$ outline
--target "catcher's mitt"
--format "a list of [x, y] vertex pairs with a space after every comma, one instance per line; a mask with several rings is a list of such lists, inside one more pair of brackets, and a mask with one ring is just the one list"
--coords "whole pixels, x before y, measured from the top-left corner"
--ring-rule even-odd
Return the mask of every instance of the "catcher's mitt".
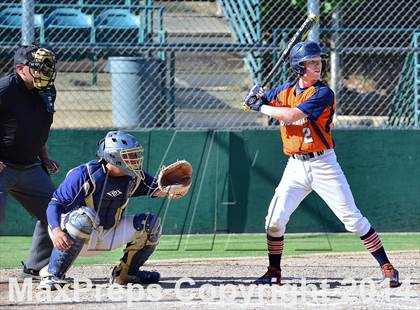
[[192, 172], [193, 172], [191, 164], [185, 160], [179, 160], [166, 167], [162, 166], [157, 179], [158, 185], [159, 190], [167, 194], [169, 199], [177, 199], [182, 197], [186, 195], [188, 191], [192, 184]]

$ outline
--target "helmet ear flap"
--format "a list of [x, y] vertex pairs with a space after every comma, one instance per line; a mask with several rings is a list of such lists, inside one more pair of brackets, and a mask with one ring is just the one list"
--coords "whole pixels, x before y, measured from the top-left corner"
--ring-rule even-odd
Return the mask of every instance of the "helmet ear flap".
[[102, 139], [98, 141], [97, 146], [98, 146], [97, 155], [99, 158], [103, 158], [104, 157], [105, 143], [105, 138], [102, 138]]
[[104, 138], [100, 139], [97, 143], [97, 146], [100, 146], [103, 142], [104, 144], [105, 139], [106, 138]]
[[297, 66], [292, 67], [293, 72], [300, 77], [301, 75], [302, 77], [305, 73], [305, 66], [302, 64], [300, 64]]

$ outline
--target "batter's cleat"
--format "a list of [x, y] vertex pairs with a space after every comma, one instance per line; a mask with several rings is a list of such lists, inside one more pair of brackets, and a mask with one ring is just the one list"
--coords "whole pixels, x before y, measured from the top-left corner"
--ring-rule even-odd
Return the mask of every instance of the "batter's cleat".
[[394, 268], [392, 264], [388, 263], [384, 264], [381, 268], [382, 274], [382, 279], [381, 283], [388, 285], [388, 281], [389, 283], [389, 287], [393, 288], [398, 287], [402, 284], [399, 281], [399, 272]]
[[262, 276], [255, 281], [254, 284], [261, 285], [281, 285], [281, 270], [271, 266], [269, 266], [267, 272]]
[[160, 279], [160, 273], [158, 272], [152, 271], [148, 271], [140, 270], [134, 275], [125, 274], [121, 274], [120, 270], [118, 270], [118, 266], [117, 266], [113, 269], [110, 281], [111, 284], [116, 283], [122, 285], [124, 285], [130, 283], [145, 284], [149, 284], [158, 283]]
[[52, 290], [56, 290], [60, 287], [62, 287], [69, 283], [69, 282], [64, 279], [64, 277], [60, 278], [60, 277], [53, 276], [50, 276], [42, 278], [38, 287], [38, 289], [49, 290], [54, 291]]

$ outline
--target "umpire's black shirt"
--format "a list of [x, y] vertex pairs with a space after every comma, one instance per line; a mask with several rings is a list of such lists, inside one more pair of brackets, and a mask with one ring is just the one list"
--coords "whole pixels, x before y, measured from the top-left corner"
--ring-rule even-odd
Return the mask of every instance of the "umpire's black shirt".
[[29, 165], [37, 162], [40, 149], [47, 141], [51, 125], [53, 120], [54, 104], [56, 96], [56, 92], [54, 87], [50, 89], [41, 91], [37, 89], [28, 90], [23, 81], [17, 74], [10, 74], [0, 79], [0, 161], [3, 161], [19, 165]]

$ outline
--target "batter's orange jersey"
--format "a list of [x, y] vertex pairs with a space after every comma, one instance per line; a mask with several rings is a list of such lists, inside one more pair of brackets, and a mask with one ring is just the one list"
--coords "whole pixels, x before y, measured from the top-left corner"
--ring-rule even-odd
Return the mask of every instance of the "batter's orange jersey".
[[284, 153], [289, 156], [296, 153], [317, 152], [334, 148], [334, 142], [331, 134], [332, 122], [336, 107], [334, 92], [323, 82], [319, 81], [312, 86], [302, 90], [297, 83], [288, 83], [272, 90], [265, 92], [262, 98], [263, 103], [272, 106], [298, 108], [308, 116], [292, 123], [280, 122], [280, 128]]

